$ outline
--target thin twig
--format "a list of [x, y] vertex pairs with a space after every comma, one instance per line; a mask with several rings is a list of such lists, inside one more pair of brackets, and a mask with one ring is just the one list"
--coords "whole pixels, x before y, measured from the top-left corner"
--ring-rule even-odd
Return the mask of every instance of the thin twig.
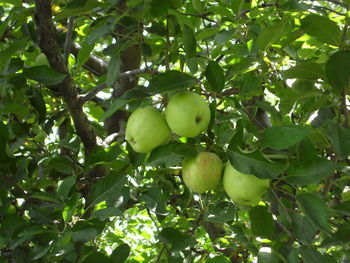
[[319, 11], [316, 9], [321, 9], [332, 12], [339, 15], [343, 16], [347, 16], [347, 14], [343, 13], [327, 7], [321, 6], [313, 6], [312, 8], [317, 11]]
[[[81, 104], [82, 105], [93, 98], [101, 91], [107, 88], [107, 84], [105, 83], [102, 84], [91, 90], [91, 91], [84, 95], [79, 96], [79, 100]], [[121, 73], [120, 72], [119, 78], [123, 77], [136, 75], [146, 73], [153, 74], [158, 73], [157, 71], [147, 68], [143, 69], [137, 69], [128, 71]]]
[[212, 19], [211, 19], [207, 17], [213, 13], [209, 12], [202, 14], [185, 13], [183, 13], [175, 9], [172, 10], [174, 10], [179, 14], [186, 16], [198, 17], [213, 23], [218, 23], [218, 22]]
[[72, 36], [74, 25], [74, 18], [72, 15], [68, 20], [68, 29], [65, 41], [64, 48], [64, 62], [67, 66], [68, 60], [68, 59], [70, 52], [72, 40]]

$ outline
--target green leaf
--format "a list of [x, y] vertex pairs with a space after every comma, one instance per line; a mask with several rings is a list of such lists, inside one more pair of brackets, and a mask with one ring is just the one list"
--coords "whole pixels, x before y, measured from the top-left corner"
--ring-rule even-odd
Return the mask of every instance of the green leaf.
[[268, 210], [269, 209], [265, 206], [254, 206], [249, 212], [249, 216], [251, 224], [251, 228], [254, 235], [262, 237], [271, 237], [271, 236], [275, 230], [275, 227], [272, 215]]
[[32, 260], [36, 260], [41, 258], [47, 254], [52, 248], [52, 246], [50, 245], [45, 247], [44, 248], [32, 258], [34, 259]]
[[182, 143], [172, 142], [158, 147], [153, 150], [150, 155], [148, 159], [149, 166], [150, 165], [158, 165], [162, 164], [168, 167], [168, 166], [172, 166], [177, 164], [181, 162], [181, 159], [185, 157], [189, 157], [193, 156], [197, 154], [197, 151], [191, 145]]
[[28, 78], [39, 82], [45, 85], [55, 85], [61, 83], [67, 76], [68, 75], [58, 73], [52, 69], [46, 66], [36, 66], [38, 67], [24, 68], [23, 71], [24, 76]]
[[343, 224], [339, 226], [337, 231], [330, 236], [325, 238], [322, 242], [321, 246], [328, 247], [330, 247], [339, 246], [350, 242], [350, 226], [347, 224]]
[[203, 9], [201, 0], [192, 0], [192, 5], [195, 10], [199, 13], [202, 13]]
[[114, 263], [122, 263], [126, 261], [129, 256], [131, 250], [129, 245], [125, 244], [121, 244], [113, 251], [110, 257], [113, 262]]
[[342, 92], [347, 90], [349, 89], [350, 73], [350, 51], [348, 50], [342, 50], [334, 53], [329, 59], [326, 64], [326, 69], [327, 77], [329, 82], [333, 88], [338, 94], [342, 94]]
[[171, 4], [170, 0], [152, 0], [150, 4], [150, 13], [152, 16], [159, 17], [165, 15], [171, 6]]
[[312, 263], [329, 263], [326, 259], [324, 255], [323, 255], [315, 249], [310, 247], [301, 247], [299, 250], [300, 253], [303, 260], [303, 262]]
[[109, 174], [111, 175], [106, 176], [98, 181], [95, 185], [91, 195], [91, 199], [92, 201], [91, 205], [95, 205], [103, 201], [114, 200], [118, 197], [118, 193], [120, 193], [121, 192], [126, 181], [126, 177], [124, 174], [114, 173]]
[[216, 92], [221, 92], [224, 88], [225, 83], [225, 79], [224, 72], [220, 65], [216, 62], [214, 61], [210, 61], [205, 70], [205, 74], [206, 78], [208, 81], [212, 90]]
[[113, 100], [111, 105], [109, 107], [107, 111], [106, 110], [102, 116], [101, 115], [100, 121], [104, 121], [109, 117], [112, 115], [118, 110], [125, 106], [131, 100], [127, 99], [117, 98]]
[[50, 193], [42, 192], [36, 192], [36, 193], [31, 194], [29, 198], [37, 199], [54, 203], [61, 204], [61, 202], [59, 198], [55, 195]]
[[220, 202], [214, 206], [210, 206], [208, 210], [204, 213], [203, 220], [209, 222], [224, 224], [225, 222], [234, 220], [236, 217], [236, 209], [234, 205], [230, 202]]
[[123, 212], [118, 208], [114, 207], [108, 207], [106, 208], [100, 209], [93, 212], [91, 216], [91, 218], [97, 218], [103, 221], [111, 217], [122, 216], [123, 216]]
[[221, 256], [217, 256], [209, 259], [204, 262], [207, 263], [229, 263], [232, 261], [228, 260], [230, 259], [222, 255]]
[[80, 66], [84, 65], [87, 61], [90, 56], [92, 51], [94, 48], [94, 44], [84, 44], [79, 50], [78, 56], [77, 59], [77, 64]]
[[318, 195], [311, 193], [300, 193], [302, 194], [298, 194], [296, 198], [301, 208], [307, 217], [315, 226], [324, 231], [327, 233], [330, 233], [330, 226], [328, 221], [329, 213], [327, 205]]
[[304, 18], [301, 22], [301, 28], [303, 31], [311, 36], [315, 37], [318, 41], [332, 45], [337, 46], [339, 45], [342, 37], [342, 33], [341, 31], [335, 22], [331, 20], [326, 17], [312, 14]]
[[70, 191], [73, 186], [75, 185], [77, 177], [75, 176], [70, 176], [62, 180], [58, 181], [57, 188], [57, 195], [64, 200], [67, 198]]
[[344, 158], [348, 157], [350, 154], [350, 128], [345, 128], [336, 124], [331, 124], [326, 127], [325, 131], [327, 136], [331, 142], [332, 145], [335, 152], [339, 157]]
[[81, 197], [80, 193], [76, 193], [72, 195], [66, 203], [66, 205], [63, 210], [62, 213], [62, 217], [64, 221], [64, 222], [68, 222], [72, 221], [72, 216], [73, 216], [77, 206], [78, 206], [79, 201]]
[[322, 65], [318, 63], [307, 61], [309, 62], [303, 62], [283, 72], [284, 77], [288, 79], [294, 79], [294, 78], [310, 80], [319, 79], [325, 79], [325, 71], [323, 65]]
[[243, 152], [228, 150], [227, 152], [227, 156], [232, 166], [240, 172], [242, 173], [254, 175], [262, 179], [271, 179], [275, 178], [285, 170], [284, 165], [277, 164], [269, 162], [259, 151], [247, 153]]
[[9, 134], [7, 126], [1, 121], [0, 122], [0, 141], [5, 142], [6, 140], [7, 142], [9, 138]]
[[292, 226], [293, 232], [298, 240], [308, 243], [312, 243], [318, 230], [306, 217], [298, 213], [292, 213]]
[[119, 147], [115, 146], [111, 146], [106, 148], [99, 146], [94, 148], [86, 159], [86, 163], [85, 163], [87, 167], [92, 167], [98, 164], [102, 164], [109, 163], [115, 160], [118, 155], [121, 151]]
[[17, 235], [20, 237], [27, 237], [34, 236], [40, 234], [56, 233], [55, 232], [55, 231], [47, 229], [45, 229], [41, 226], [35, 225], [37, 226], [28, 227]]
[[118, 78], [120, 74], [120, 68], [121, 60], [119, 55], [113, 55], [108, 65], [107, 76], [106, 83], [108, 87], [111, 87], [115, 82]]
[[21, 104], [11, 103], [6, 103], [5, 105], [4, 103], [2, 109], [0, 104], [0, 112], [6, 113], [10, 113], [22, 116], [25, 116], [30, 114], [30, 112], [26, 106]]
[[266, 148], [270, 148], [278, 150], [286, 149], [294, 145], [299, 142], [303, 139], [310, 134], [310, 128], [305, 126], [290, 125], [288, 126], [275, 126], [268, 128], [264, 130], [263, 135], [261, 139], [261, 143], [262, 147]]
[[186, 55], [188, 58], [192, 57], [196, 55], [196, 41], [194, 33], [192, 28], [187, 25], [184, 25], [183, 28], [183, 35], [184, 47]]
[[305, 185], [319, 182], [325, 179], [329, 176], [332, 175], [336, 168], [336, 165], [332, 161], [322, 158], [317, 157], [312, 160], [308, 160], [305, 162], [298, 162], [292, 165], [287, 171], [287, 175], [288, 175], [285, 179], [287, 182], [300, 185]]
[[175, 229], [171, 227], [167, 227], [160, 231], [158, 238], [159, 236], [160, 241], [161, 241], [172, 246], [171, 249], [176, 251], [184, 249], [193, 244], [194, 244], [195, 241], [193, 237], [184, 235], [176, 229]]
[[278, 40], [285, 34], [288, 32], [289, 25], [289, 21], [286, 19], [284, 19], [279, 22], [278, 22], [273, 25], [263, 28], [260, 33], [256, 41], [256, 46], [257, 44], [258, 49], [263, 50], [269, 45], [274, 42]]
[[150, 83], [149, 88], [148, 90], [153, 94], [164, 93], [170, 91], [175, 91], [185, 89], [194, 86], [196, 83], [195, 79], [191, 76], [185, 73], [173, 70], [163, 73], [159, 74], [152, 79], [151, 79]]
[[38, 119], [39, 123], [41, 123], [45, 120], [46, 114], [46, 107], [44, 99], [41, 92], [39, 90], [35, 89], [33, 89], [33, 93], [31, 98], [30, 100], [32, 105], [38, 113]]
[[67, 18], [71, 16], [77, 16], [81, 14], [86, 13], [93, 9], [98, 7], [102, 7], [104, 4], [96, 0], [74, 0], [69, 3], [62, 11], [55, 16], [55, 20], [58, 21]]
[[72, 174], [73, 170], [71, 161], [68, 158], [60, 156], [58, 156], [50, 159], [50, 160], [48, 163], [48, 167], [52, 168], [58, 171], [59, 172], [66, 174]]
[[10, 58], [20, 50], [24, 48], [27, 42], [27, 39], [23, 39], [21, 40], [13, 41], [9, 46], [1, 51], [0, 52], [0, 72], [1, 72], [3, 68]]

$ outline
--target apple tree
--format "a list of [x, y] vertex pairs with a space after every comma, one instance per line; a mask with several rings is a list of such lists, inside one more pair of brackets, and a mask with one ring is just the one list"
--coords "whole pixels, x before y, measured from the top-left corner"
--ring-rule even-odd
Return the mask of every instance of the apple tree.
[[56, 262], [71, 263], [140, 262], [208, 262], [314, 263], [350, 262], [350, 111], [349, 92], [350, 70], [350, 2], [346, 0], [108, 0], [0, 0], [0, 263]]

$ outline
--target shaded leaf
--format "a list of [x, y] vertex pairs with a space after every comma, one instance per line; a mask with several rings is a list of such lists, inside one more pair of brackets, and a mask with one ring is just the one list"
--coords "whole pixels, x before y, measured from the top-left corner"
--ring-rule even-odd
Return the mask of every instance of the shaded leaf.
[[59, 172], [66, 174], [72, 174], [73, 170], [71, 161], [65, 157], [59, 156], [58, 156], [50, 159], [48, 163], [48, 167], [52, 168], [58, 171]]
[[91, 218], [97, 218], [103, 221], [111, 217], [122, 216], [123, 216], [123, 212], [118, 208], [114, 207], [107, 207], [102, 209], [96, 210], [92, 213]]
[[161, 241], [172, 246], [171, 249], [174, 250], [181, 250], [193, 244], [194, 244], [195, 241], [193, 237], [184, 235], [176, 229], [175, 229], [171, 227], [167, 227], [163, 229], [162, 229], [158, 236], [160, 240]]
[[106, 83], [108, 87], [111, 87], [118, 78], [120, 73], [120, 68], [121, 60], [119, 55], [113, 55], [108, 65]]
[[278, 22], [273, 25], [263, 28], [260, 33], [256, 41], [256, 46], [257, 44], [258, 49], [263, 50], [269, 45], [274, 42], [278, 40], [285, 34], [288, 32], [289, 25], [289, 21], [286, 19], [281, 20], [283, 21]]
[[152, 79], [151, 79], [148, 91], [151, 93], [155, 94], [162, 93], [170, 91], [175, 91], [185, 89], [195, 85], [196, 83], [195, 79], [191, 76], [185, 73], [184, 73], [177, 71], [174, 70], [159, 74]]
[[61, 20], [67, 18], [71, 16], [77, 16], [84, 13], [88, 12], [93, 9], [97, 7], [101, 7], [102, 3], [96, 0], [75, 0], [71, 2], [62, 10], [62, 11], [55, 16], [55, 20]]
[[317, 183], [331, 175], [336, 169], [336, 165], [332, 161], [322, 158], [315, 158], [312, 160], [308, 160], [305, 162], [298, 162], [290, 167], [287, 172], [288, 175], [285, 180], [290, 183], [304, 185], [315, 183]]
[[76, 176], [70, 176], [64, 179], [59, 181], [57, 185], [57, 195], [64, 200], [67, 198], [69, 193], [71, 189], [75, 183], [77, 178]]
[[260, 152], [255, 152], [247, 153], [229, 150], [227, 152], [227, 156], [232, 166], [240, 172], [242, 173], [254, 175], [262, 179], [271, 179], [275, 178], [285, 170], [284, 165], [277, 164], [269, 162]]
[[227, 202], [222, 202], [214, 206], [210, 206], [208, 210], [204, 213], [203, 219], [208, 222], [223, 224], [228, 221], [234, 220], [236, 216], [236, 210], [235, 206], [231, 203]]
[[223, 90], [225, 83], [225, 78], [223, 70], [220, 65], [216, 62], [214, 61], [210, 61], [205, 70], [205, 74], [206, 78], [208, 81], [212, 90], [216, 92], [220, 92]]
[[302, 194], [298, 194], [296, 198], [301, 208], [307, 217], [315, 226], [324, 231], [328, 233], [330, 233], [330, 226], [328, 221], [329, 213], [328, 208], [326, 204], [318, 195], [311, 193], [300, 193]]
[[331, 85], [335, 91], [339, 94], [340, 94], [345, 90], [349, 88], [350, 74], [350, 51], [348, 50], [342, 50], [334, 53], [329, 59], [326, 64], [326, 71], [328, 80]]
[[350, 128], [345, 128], [336, 124], [331, 124], [326, 127], [325, 131], [327, 136], [331, 142], [332, 145], [334, 150], [339, 157], [344, 158], [348, 157], [350, 154]]
[[317, 79], [325, 79], [326, 74], [323, 65], [322, 65], [318, 63], [312, 62], [308, 61], [310, 62], [305, 62], [298, 64], [294, 67], [290, 68], [283, 73], [284, 77], [288, 79], [294, 79], [294, 78], [310, 80]]
[[120, 109], [127, 104], [130, 100], [127, 99], [117, 98], [115, 99], [114, 99], [112, 103], [109, 107], [107, 111], [106, 110], [102, 116], [101, 115], [100, 121], [104, 121], [109, 117], [115, 113], [116, 111]]
[[265, 129], [262, 136], [261, 141], [262, 147], [266, 148], [270, 148], [278, 150], [286, 149], [294, 145], [303, 139], [310, 134], [310, 128], [303, 126], [289, 125], [291, 126], [275, 126]]
[[55, 85], [61, 83], [67, 76], [68, 75], [58, 73], [52, 69], [46, 66], [36, 66], [38, 67], [24, 68], [23, 71], [24, 76], [28, 78], [39, 82], [45, 85]]
[[275, 227], [272, 215], [268, 210], [268, 207], [264, 206], [254, 206], [249, 212], [249, 216], [251, 224], [251, 228], [254, 235], [262, 237], [270, 237], [273, 233], [275, 231]]
[[131, 250], [129, 245], [127, 244], [121, 244], [115, 249], [113, 251], [110, 257], [113, 262], [114, 263], [122, 263], [126, 261], [129, 256]]
[[194, 34], [193, 29], [187, 25], [184, 25], [183, 28], [183, 35], [184, 47], [186, 55], [188, 58], [192, 57], [196, 55], [196, 40]]
[[95, 185], [91, 195], [92, 203], [91, 205], [95, 205], [103, 201], [107, 201], [111, 199], [113, 199], [113, 200], [118, 197], [118, 193], [122, 190], [124, 185], [126, 181], [126, 176], [122, 174], [116, 173], [111, 173], [111, 174], [99, 180]]
[[326, 17], [313, 14], [311, 14], [304, 18], [301, 22], [301, 29], [308, 34], [316, 38], [318, 41], [336, 46], [338, 46], [340, 42], [342, 35], [341, 31], [335, 22], [331, 20]]

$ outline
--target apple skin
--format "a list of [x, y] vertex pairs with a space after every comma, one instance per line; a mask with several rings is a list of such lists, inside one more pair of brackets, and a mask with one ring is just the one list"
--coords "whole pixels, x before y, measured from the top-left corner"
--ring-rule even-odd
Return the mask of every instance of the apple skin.
[[256, 206], [260, 201], [262, 196], [266, 191], [269, 185], [269, 179], [261, 179], [253, 175], [248, 174], [244, 174], [238, 171], [228, 162], [225, 167], [223, 178], [223, 183], [224, 189], [228, 196], [236, 203], [240, 205], [252, 206]]
[[207, 129], [210, 121], [210, 111], [208, 103], [199, 95], [192, 92], [185, 91], [174, 94], [176, 95], [172, 96], [166, 108], [165, 114], [166, 120], [171, 130], [176, 134], [183, 137], [195, 137]]
[[196, 193], [201, 193], [212, 190], [221, 182], [222, 176], [223, 165], [221, 160], [215, 153], [207, 152], [201, 152], [194, 157], [184, 159], [182, 163], [182, 174], [185, 185], [192, 191]]
[[125, 137], [134, 150], [135, 151], [141, 153], [146, 153], [151, 151], [158, 146], [164, 143], [168, 142], [171, 136], [171, 131], [168, 126], [163, 115], [155, 108], [151, 106], [147, 106], [142, 108], [139, 108], [132, 113], [129, 118], [126, 126]]

